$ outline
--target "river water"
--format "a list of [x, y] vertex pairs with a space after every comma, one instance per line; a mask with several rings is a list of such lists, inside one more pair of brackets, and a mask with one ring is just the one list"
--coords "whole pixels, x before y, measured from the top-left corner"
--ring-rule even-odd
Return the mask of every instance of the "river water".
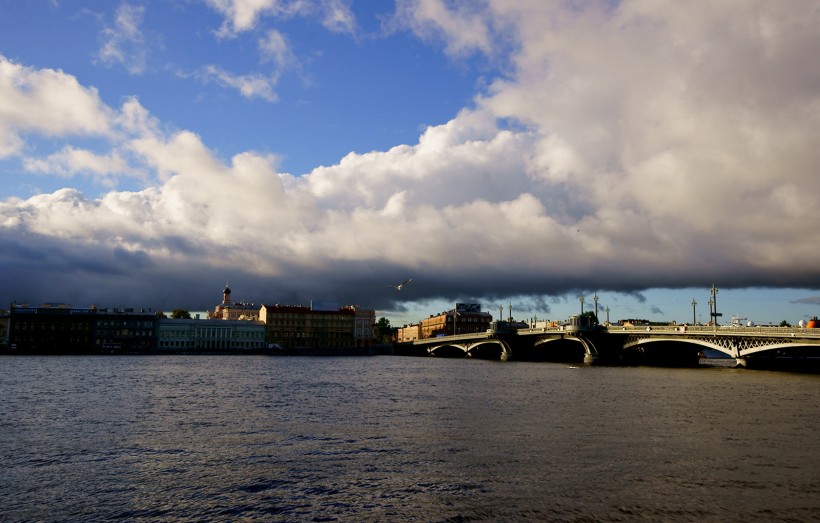
[[820, 519], [820, 376], [714, 367], [687, 369], [640, 367], [578, 367], [562, 364], [380, 356], [332, 358], [242, 356], [130, 356], [60, 357], [0, 357], [0, 521], [657, 521], [807, 521]]

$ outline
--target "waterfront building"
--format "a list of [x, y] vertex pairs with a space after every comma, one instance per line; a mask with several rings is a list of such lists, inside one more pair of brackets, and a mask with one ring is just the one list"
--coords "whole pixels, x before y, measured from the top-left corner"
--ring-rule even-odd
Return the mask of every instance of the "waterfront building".
[[156, 314], [148, 309], [133, 309], [129, 308], [99, 309], [94, 308], [94, 320], [92, 334], [94, 352], [144, 352], [152, 350], [156, 345], [155, 329], [157, 320]]
[[351, 306], [355, 313], [354, 320], [354, 342], [355, 346], [364, 348], [371, 347], [375, 344], [375, 335], [376, 311], [372, 309], [366, 309], [359, 306]]
[[46, 304], [39, 306], [12, 304], [9, 313], [9, 349], [27, 352], [44, 352], [79, 353], [91, 351], [93, 345], [92, 336], [94, 324], [94, 308], [79, 308], [64, 304]]
[[284, 349], [338, 349], [355, 347], [354, 337], [356, 316], [355, 310], [349, 307], [335, 308], [324, 305], [320, 307], [310, 307], [298, 305], [262, 305], [260, 309], [260, 321], [265, 324], [266, 334], [266, 342], [271, 346], [278, 346]]
[[265, 349], [265, 325], [260, 321], [237, 320], [207, 320], [162, 318], [157, 321], [157, 350], [171, 352], [246, 351], [257, 351]]
[[448, 335], [484, 332], [489, 328], [492, 321], [491, 313], [480, 311], [480, 304], [464, 304], [458, 303], [454, 309], [431, 316], [423, 320], [420, 325], [420, 338], [425, 339], [442, 335]]
[[231, 290], [227, 284], [223, 290], [223, 298], [221, 303], [215, 307], [213, 312], [209, 312], [208, 316], [210, 319], [227, 320], [259, 320], [259, 307], [252, 303], [242, 302], [234, 302], [231, 298]]
[[306, 345], [307, 327], [310, 311], [309, 307], [297, 305], [267, 305], [263, 304], [260, 309], [260, 321], [264, 323], [266, 331], [266, 341], [269, 346], [277, 346], [284, 349], [289, 349]]
[[421, 324], [412, 324], [410, 325], [405, 325], [396, 329], [394, 341], [396, 343], [409, 343], [417, 340], [421, 338]]
[[8, 335], [9, 319], [9, 315], [8, 311], [0, 310], [0, 349], [5, 349], [8, 345]]
[[33, 352], [58, 353], [138, 352], [152, 349], [155, 344], [154, 338], [156, 317], [149, 309], [106, 309], [75, 307], [65, 304], [48, 303], [38, 306], [12, 304], [9, 314], [9, 347], [14, 350]]

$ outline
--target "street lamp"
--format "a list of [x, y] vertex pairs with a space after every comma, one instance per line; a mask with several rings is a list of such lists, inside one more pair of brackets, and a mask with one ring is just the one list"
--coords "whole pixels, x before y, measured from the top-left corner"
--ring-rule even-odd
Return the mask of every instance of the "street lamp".
[[579, 297], [580, 304], [581, 308], [581, 314], [583, 317], [584, 311], [584, 305], [585, 299], [583, 294], [582, 293]]
[[711, 291], [712, 298], [711, 298], [714, 309], [713, 311], [714, 325], [714, 329], [716, 332], [717, 322], [717, 317], [720, 315], [717, 311], [716, 296], [717, 298], [718, 290], [713, 283]]
[[696, 316], [696, 307], [697, 303], [695, 299], [693, 297], [691, 304], [693, 308], [693, 325], [697, 325]]
[[593, 298], [595, 310], [595, 321], [597, 324], [598, 320], [598, 301], [597, 290], [594, 294]]

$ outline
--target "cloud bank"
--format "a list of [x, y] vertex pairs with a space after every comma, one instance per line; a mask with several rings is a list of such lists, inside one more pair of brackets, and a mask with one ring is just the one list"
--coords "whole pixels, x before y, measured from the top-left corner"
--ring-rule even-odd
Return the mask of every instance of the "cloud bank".
[[[31, 172], [100, 177], [139, 176], [146, 188], [131, 192], [112, 190], [94, 200], [72, 188], [0, 202], [0, 267], [9, 278], [4, 290], [9, 299], [197, 308], [212, 305], [224, 281], [247, 290], [245, 298], [261, 302], [306, 302], [312, 298], [330, 298], [387, 310], [400, 310], [408, 301], [527, 296], [544, 311], [543, 297], [590, 289], [636, 293], [652, 287], [670, 288], [711, 285], [820, 287], [820, 243], [812, 240], [820, 215], [816, 185], [820, 155], [815, 136], [820, 123], [819, 7], [813, 2], [725, 2], [709, 7], [677, 1], [564, 3], [490, 0], [479, 4], [420, 0], [398, 3], [394, 23], [456, 56], [473, 53], [507, 63], [506, 72], [450, 120], [422, 131], [417, 142], [364, 154], [350, 153], [336, 163], [297, 177], [277, 171], [277, 156], [249, 150], [224, 161], [192, 130], [166, 130], [135, 97], [112, 108], [68, 72], [29, 66], [0, 57], [0, 156], [22, 156]], [[264, 14], [292, 14], [298, 3], [210, 1], [224, 16], [223, 37], [250, 29]], [[302, 4], [336, 31], [351, 31], [356, 22], [346, 3], [327, 1]], [[66, 140], [66, 149], [50, 158], [36, 158], [25, 146], [32, 134]], [[109, 151], [101, 155], [68, 144], [79, 136], [106, 142]], [[415, 281], [399, 296], [384, 286], [411, 276]], [[274, 60], [286, 60], [281, 39], [267, 39]], [[210, 75], [229, 83], [216, 69]]]

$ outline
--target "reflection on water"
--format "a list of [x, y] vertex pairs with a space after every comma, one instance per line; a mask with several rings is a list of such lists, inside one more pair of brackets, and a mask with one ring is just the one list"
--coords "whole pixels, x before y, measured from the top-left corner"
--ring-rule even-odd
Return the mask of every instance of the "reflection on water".
[[652, 520], [810, 520], [820, 514], [820, 376], [731, 369], [723, 362], [697, 369], [578, 367], [558, 364], [391, 357], [306, 358], [169, 356], [161, 357], [0, 357], [0, 451], [5, 465], [0, 479], [1, 521], [133, 520], [391, 521]]

